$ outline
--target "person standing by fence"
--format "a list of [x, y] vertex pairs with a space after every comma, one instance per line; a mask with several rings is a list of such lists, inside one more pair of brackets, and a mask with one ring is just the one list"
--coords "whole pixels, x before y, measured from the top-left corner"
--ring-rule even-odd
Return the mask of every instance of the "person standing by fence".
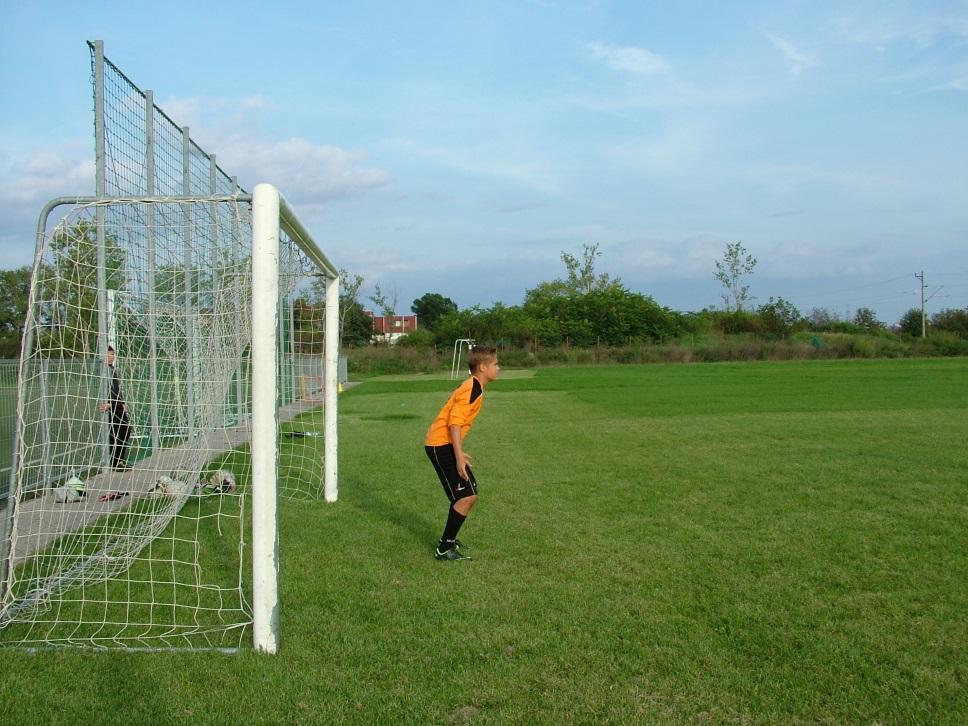
[[107, 364], [110, 371], [110, 401], [99, 404], [100, 413], [110, 412], [111, 417], [110, 428], [110, 439], [112, 468], [117, 471], [124, 471], [131, 469], [126, 460], [126, 451], [131, 432], [131, 428], [126, 404], [122, 394], [119, 376], [115, 367], [115, 349], [109, 344], [107, 351]]

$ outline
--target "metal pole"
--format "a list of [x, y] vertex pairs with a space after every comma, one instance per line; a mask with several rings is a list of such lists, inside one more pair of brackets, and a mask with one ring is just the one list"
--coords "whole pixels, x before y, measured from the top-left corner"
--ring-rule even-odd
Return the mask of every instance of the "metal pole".
[[[239, 366], [236, 377], [236, 418], [237, 424], [241, 423], [245, 414], [245, 408], [243, 394], [243, 375], [246, 368], [245, 364], [244, 347], [240, 344], [239, 349], [241, 354]], [[232, 236], [233, 240], [232, 255], [233, 266], [238, 276], [238, 268], [241, 257], [241, 249], [242, 242], [238, 214], [234, 212], [232, 224]], [[241, 290], [236, 286], [235, 310], [239, 313], [235, 317], [235, 324], [236, 340], [240, 342], [244, 340], [242, 328], [241, 312], [242, 302]], [[232, 194], [236, 195], [239, 191], [237, 177], [231, 176]]]
[[923, 271], [914, 275], [920, 282], [921, 309], [922, 338], [926, 338], [926, 327], [925, 296], [924, 273]]
[[[185, 226], [184, 235], [185, 246], [184, 251], [184, 305], [186, 340], [185, 344], [186, 356], [186, 375], [187, 435], [189, 439], [193, 436], [195, 427], [195, 388], [194, 323], [192, 227], [193, 216], [191, 203], [184, 203], [183, 208], [183, 218]], [[191, 143], [188, 126], [182, 128], [183, 166], [183, 192], [186, 196], [191, 195], [190, 151]]]
[[336, 502], [338, 497], [338, 431], [337, 422], [339, 379], [338, 373], [339, 361], [339, 297], [340, 277], [336, 275], [327, 277], [325, 317], [325, 365], [324, 440], [324, 497], [326, 502]]
[[[211, 290], [211, 303], [213, 319], [219, 315], [218, 306], [220, 297], [219, 289], [222, 267], [224, 263], [219, 245], [219, 212], [217, 203], [211, 202], [209, 207], [212, 230], [210, 237], [211, 247], [211, 255], [209, 264], [211, 268], [212, 279]], [[210, 193], [214, 196], [217, 192], [217, 167], [215, 154], [209, 154], [209, 183]], [[227, 402], [224, 398], [221, 402], [217, 425], [228, 426], [226, 407]]]
[[289, 401], [292, 402], [296, 400], [297, 391], [296, 382], [296, 378], [295, 339], [296, 335], [294, 309], [294, 301], [291, 295], [287, 299], [289, 323], [289, 364], [288, 368], [289, 378], [288, 386], [289, 394]]
[[[160, 448], [160, 433], [158, 381], [156, 299], [155, 281], [156, 257], [154, 217], [154, 205], [149, 203], [147, 207], [148, 307], [150, 404], [151, 452], [157, 452]], [[146, 134], [146, 193], [152, 197], [155, 192], [154, 133], [153, 122], [154, 113], [153, 92], [149, 90], [145, 92]]]
[[258, 184], [253, 191], [252, 216], [252, 495], [253, 621], [253, 644], [256, 651], [276, 653], [279, 630], [278, 574], [279, 564], [277, 503], [278, 442], [277, 369], [277, 336], [279, 324], [279, 194], [271, 185]]
[[[24, 424], [21, 413], [24, 402], [24, 395], [25, 368], [32, 355], [35, 341], [35, 327], [32, 320], [32, 315], [35, 293], [32, 287], [30, 299], [28, 303], [27, 318], [24, 328], [20, 363], [18, 373], [18, 399], [14, 427], [14, 441], [6, 505], [3, 516], [0, 544], [3, 548], [3, 555], [0, 561], [0, 596], [5, 603], [10, 599], [10, 575], [13, 570], [14, 552], [13, 547], [16, 531], [16, 516], [19, 505], [18, 491], [23, 489], [23, 482], [19, 475], [24, 453], [23, 430]], [[32, 273], [32, 280], [36, 280], [40, 269], [48, 219], [50, 214], [57, 205], [57, 199], [46, 204], [39, 217], [35, 240], [35, 255]], [[49, 418], [42, 413], [41, 428], [45, 445], [49, 440]], [[49, 459], [46, 449], [43, 454], [45, 468]], [[46, 397], [42, 396], [42, 410], [46, 412]], [[43, 387], [43, 376], [40, 383]], [[42, 369], [41, 376], [45, 375]]]
[[[98, 316], [97, 355], [100, 362], [95, 368], [102, 368], [104, 374], [100, 376], [99, 393], [99, 400], [103, 401], [108, 399], [108, 377], [110, 373], [106, 366], [107, 348], [107, 331], [106, 290], [107, 286], [106, 263], [105, 210], [104, 205], [98, 205], [96, 211], [97, 298]], [[106, 160], [104, 62], [103, 41], [98, 40], [94, 42], [95, 58], [94, 80], [95, 84], [95, 144], [96, 166], [96, 195], [100, 200], [106, 196]], [[101, 468], [107, 470], [109, 463], [109, 451], [108, 422], [105, 417], [101, 417], [99, 436], [101, 447]]]

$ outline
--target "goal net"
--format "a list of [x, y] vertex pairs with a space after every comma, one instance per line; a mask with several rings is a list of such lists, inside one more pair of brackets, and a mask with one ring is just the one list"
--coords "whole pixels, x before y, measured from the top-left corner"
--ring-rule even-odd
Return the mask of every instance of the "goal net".
[[[72, 204], [55, 224], [41, 224], [19, 377], [16, 442], [9, 494], [5, 508], [0, 644], [34, 647], [78, 646], [141, 649], [236, 649], [253, 639], [256, 648], [274, 652], [277, 628], [275, 498], [336, 499], [336, 377], [338, 276], [276, 191], [260, 184], [252, 195], [91, 200]], [[311, 280], [325, 277], [326, 300], [311, 298]]]

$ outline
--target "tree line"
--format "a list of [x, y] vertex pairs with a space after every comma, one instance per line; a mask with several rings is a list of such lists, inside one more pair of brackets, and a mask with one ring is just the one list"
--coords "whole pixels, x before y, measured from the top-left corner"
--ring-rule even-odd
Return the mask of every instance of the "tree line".
[[[746, 335], [767, 340], [785, 339], [800, 333], [832, 333], [919, 337], [922, 331], [921, 310], [909, 309], [894, 326], [879, 320], [872, 308], [860, 307], [851, 317], [843, 317], [824, 307], [813, 308], [805, 314], [782, 296], [753, 306], [749, 280], [758, 262], [740, 242], [727, 244], [721, 259], [716, 261], [713, 277], [723, 285], [723, 308], [681, 313], [660, 304], [651, 296], [628, 289], [619, 278], [595, 271], [601, 253], [597, 244], [585, 244], [578, 255], [562, 251], [563, 276], [528, 289], [521, 305], [507, 305], [497, 302], [488, 307], [476, 305], [462, 310], [452, 299], [432, 291], [413, 301], [410, 310], [418, 316], [419, 329], [401, 339], [400, 344], [414, 346], [450, 346], [458, 337], [489, 341], [506, 348], [531, 349], [559, 346], [621, 346], [662, 343], [695, 335]], [[344, 293], [341, 299], [342, 340], [345, 346], [369, 345], [373, 339], [372, 319], [367, 316], [359, 296], [364, 278], [343, 272]], [[926, 324], [929, 333], [942, 333], [968, 340], [968, 309], [946, 309], [932, 315]], [[388, 295], [378, 285], [369, 300], [382, 315], [396, 315], [396, 294]]]
[[[758, 261], [738, 242], [727, 244], [712, 273], [723, 289], [723, 309], [706, 308], [697, 312], [680, 312], [661, 305], [652, 296], [631, 290], [620, 279], [596, 270], [601, 253], [597, 244], [584, 244], [580, 253], [561, 252], [564, 275], [527, 290], [521, 305], [494, 304], [460, 309], [452, 299], [433, 291], [413, 300], [410, 310], [417, 316], [420, 328], [399, 341], [404, 346], [451, 346], [456, 338], [468, 338], [492, 342], [506, 349], [534, 350], [555, 347], [629, 346], [664, 343], [699, 335], [745, 335], [766, 340], [780, 340], [801, 333], [835, 333], [919, 337], [922, 332], [921, 310], [909, 309], [894, 326], [884, 323], [870, 308], [862, 307], [847, 319], [826, 308], [815, 308], [804, 314], [781, 296], [754, 307], [749, 282]], [[94, 237], [89, 228], [55, 236], [58, 264], [58, 277], [70, 282], [71, 304], [61, 305], [65, 313], [50, 312], [52, 334], [92, 336], [97, 320], [68, 320], [70, 310], [86, 310], [93, 316], [94, 302], [79, 298], [95, 294], [93, 280], [78, 278], [82, 271], [89, 278], [93, 273]], [[27, 266], [0, 272], [0, 358], [17, 358], [29, 299], [31, 270]], [[343, 347], [370, 345], [374, 339], [373, 318], [366, 312], [361, 295], [365, 278], [341, 269], [340, 336]], [[326, 283], [317, 279], [295, 303], [296, 337], [319, 342]], [[926, 323], [927, 332], [968, 340], [968, 309], [947, 309], [934, 313]], [[397, 313], [398, 295], [376, 285], [368, 300], [379, 314], [391, 317]], [[109, 284], [123, 266], [123, 256], [117, 244], [109, 244]]]

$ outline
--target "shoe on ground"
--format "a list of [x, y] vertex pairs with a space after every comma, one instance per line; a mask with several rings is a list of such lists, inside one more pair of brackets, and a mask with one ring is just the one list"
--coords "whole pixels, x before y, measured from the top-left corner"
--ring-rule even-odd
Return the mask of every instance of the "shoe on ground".
[[462, 551], [465, 550], [470, 550], [471, 548], [469, 547], [459, 539], [455, 539], [454, 544], [455, 548]]
[[462, 553], [456, 547], [452, 547], [442, 552], [439, 548], [435, 550], [435, 554], [434, 555], [437, 560], [448, 560], [452, 561], [471, 560], [472, 558], [467, 555]]

